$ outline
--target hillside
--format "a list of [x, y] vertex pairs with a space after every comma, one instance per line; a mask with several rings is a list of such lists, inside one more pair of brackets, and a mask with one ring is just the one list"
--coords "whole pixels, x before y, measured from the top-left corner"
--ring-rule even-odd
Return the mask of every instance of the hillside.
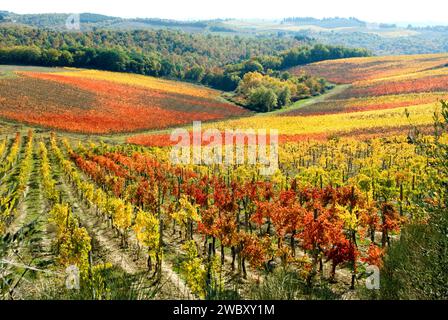
[[[34, 302], [30, 309], [38, 315], [38, 300], [76, 301], [77, 311], [87, 314], [81, 303], [97, 300], [110, 311], [121, 311], [126, 318], [139, 307], [151, 318], [162, 319], [284, 319], [309, 307], [313, 317], [356, 316], [350, 300], [384, 317], [390, 313], [379, 309], [377, 301], [448, 300], [448, 26], [439, 0], [419, 2], [381, 0], [360, 4], [352, 0], [294, 1], [144, 1], [15, 1], [4, 3], [0, 9], [0, 305], [11, 306], [11, 314], [18, 316], [26, 299]], [[131, 309], [109, 301], [135, 301]], [[401, 317], [410, 304], [396, 307]], [[315, 300], [331, 300], [327, 308]], [[47, 307], [43, 314], [56, 313]]]
[[[448, 98], [448, 54], [438, 55], [417, 55], [413, 56], [356, 58], [325, 61], [291, 69], [291, 73], [299, 75], [304, 71], [339, 84], [337, 88], [321, 97], [305, 101], [300, 101], [288, 109], [276, 112], [240, 119], [214, 123], [213, 127], [220, 129], [233, 128], [247, 129], [268, 128], [278, 129], [281, 143], [313, 139], [324, 140], [330, 137], [375, 137], [407, 133], [411, 125], [405, 114], [406, 109], [410, 114], [411, 120], [415, 125], [425, 128], [433, 122], [433, 115], [440, 100]], [[147, 145], [168, 145], [168, 135], [159, 134], [157, 135], [139, 135], [128, 139], [129, 142]]]
[[337, 61], [330, 61], [312, 64], [302, 68], [295, 68], [290, 71], [297, 74], [304, 71], [313, 74], [323, 76], [333, 82], [348, 85], [345, 89], [325, 101], [289, 112], [287, 115], [303, 115], [324, 114], [398, 108], [403, 107], [410, 107], [425, 106], [433, 104], [448, 96], [448, 54], [439, 55], [424, 55], [389, 57], [377, 57], [362, 59], [352, 59]]
[[[391, 23], [379, 23], [363, 21], [355, 18], [346, 18], [332, 17], [321, 19], [302, 17], [294, 17], [277, 20], [250, 20], [228, 19], [183, 21], [153, 18], [141, 18], [127, 19], [83, 12], [80, 16], [81, 31], [105, 30], [112, 31], [132, 31], [139, 30], [152, 31], [161, 30], [180, 31], [192, 34], [220, 35], [230, 39], [235, 36], [248, 40], [263, 37], [267, 37], [272, 40], [289, 41], [297, 39], [309, 43], [322, 43], [332, 45], [341, 45], [351, 47], [361, 47], [369, 50], [378, 55], [392, 55], [438, 53], [446, 52], [448, 48], [448, 26], [402, 26]], [[4, 11], [0, 16], [0, 26], [16, 27], [20, 26], [61, 31], [66, 30], [65, 23], [70, 14], [26, 14], [22, 15]], [[265, 42], [265, 46], [270, 47], [269, 43]]]
[[[424, 134], [431, 134], [439, 99], [448, 97], [447, 66], [448, 55], [356, 58], [316, 63], [290, 71], [300, 74], [304, 69], [316, 75], [324, 75], [339, 83], [332, 91], [296, 103], [287, 109], [261, 114], [253, 114], [223, 100], [219, 91], [186, 83], [132, 74], [83, 69], [1, 66], [0, 74], [0, 231], [1, 239], [13, 239], [0, 254], [12, 261], [1, 270], [11, 279], [20, 279], [14, 287], [0, 292], [2, 298], [27, 299], [204, 299], [227, 297], [234, 299], [278, 298], [291, 291], [296, 299], [357, 299], [370, 297], [363, 287], [365, 268], [389, 263], [387, 252], [396, 250], [401, 230], [405, 232], [411, 223], [427, 222], [427, 200], [435, 191], [444, 193], [438, 150], [433, 137], [424, 135], [426, 152], [416, 135], [408, 137], [411, 127], [405, 111]], [[260, 165], [242, 164], [227, 166], [222, 164], [178, 165], [172, 162], [170, 127], [191, 128], [191, 121], [218, 120], [202, 124], [202, 129], [279, 129], [278, 170], [267, 176], [260, 174]], [[62, 271], [73, 264], [95, 283], [82, 279], [81, 290], [67, 291], [64, 278], [45, 273], [22, 276], [21, 267], [13, 252], [32, 259], [29, 265], [36, 269]], [[280, 272], [285, 272], [298, 283], [293, 288], [283, 288], [283, 279]], [[314, 259], [316, 243], [320, 244], [321, 261]], [[270, 282], [281, 288], [274, 291], [268, 287]], [[395, 292], [386, 290], [374, 294], [389, 295]], [[446, 145], [446, 135], [438, 139]], [[276, 266], [265, 270], [273, 260]], [[217, 292], [208, 293], [211, 285]]]
[[159, 129], [190, 123], [194, 120], [214, 120], [248, 114], [245, 110], [232, 104], [225, 102], [218, 91], [190, 84], [135, 75], [85, 70], [19, 67], [0, 67], [0, 116], [6, 119], [65, 131], [100, 134], [118, 132], [128, 132], [140, 130]]

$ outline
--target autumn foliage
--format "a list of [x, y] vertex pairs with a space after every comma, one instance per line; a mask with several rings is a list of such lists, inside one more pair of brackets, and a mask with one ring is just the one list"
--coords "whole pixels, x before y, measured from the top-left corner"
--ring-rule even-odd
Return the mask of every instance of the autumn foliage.
[[[244, 114], [244, 109], [219, 100], [219, 92], [182, 83], [158, 82], [158, 86], [148, 87], [147, 82], [151, 83], [151, 78], [128, 75], [121, 76], [134, 81], [117, 81], [110, 77], [121, 78], [120, 74], [107, 73], [108, 77], [93, 78], [86, 76], [81, 72], [79, 77], [77, 71], [61, 74], [49, 73], [22, 72], [18, 78], [0, 80], [0, 116], [13, 120], [72, 132], [95, 133], [129, 132], [146, 129], [159, 129], [187, 124], [195, 120], [202, 121], [221, 119]], [[174, 86], [180, 87], [177, 92], [172, 91]], [[164, 84], [168, 89], [164, 91]]]

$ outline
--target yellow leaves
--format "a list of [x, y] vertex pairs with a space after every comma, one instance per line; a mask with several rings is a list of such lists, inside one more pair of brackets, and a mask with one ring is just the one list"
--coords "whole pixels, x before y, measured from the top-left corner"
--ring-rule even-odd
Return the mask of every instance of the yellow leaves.
[[0, 145], [0, 158], [2, 157], [4, 152], [6, 148], [7, 139], [4, 139], [2, 143]]
[[21, 138], [19, 133], [17, 133], [14, 142], [11, 147], [8, 155], [4, 161], [0, 164], [0, 174], [3, 174], [7, 172], [13, 165], [17, 159], [18, 154], [21, 141]]
[[132, 205], [128, 203], [122, 203], [117, 207], [113, 217], [114, 225], [120, 230], [124, 231], [131, 227], [133, 215], [134, 210]]
[[80, 269], [81, 274], [85, 274], [88, 270], [89, 264], [89, 253], [91, 250], [91, 239], [86, 229], [84, 228], [75, 227], [73, 230], [66, 230], [66, 231], [59, 240], [60, 242], [58, 260], [60, 264], [66, 267], [71, 265], [75, 265]]
[[256, 175], [256, 171], [254, 168], [250, 168], [247, 166], [246, 166], [240, 165], [242, 166], [238, 166], [235, 170], [232, 170], [232, 179], [237, 181], [241, 183], [244, 182], [248, 181], [253, 177]]
[[182, 248], [186, 254], [186, 260], [182, 264], [182, 269], [185, 274], [187, 283], [192, 292], [197, 295], [201, 298], [205, 298], [206, 290], [205, 291], [206, 277], [206, 272], [203, 267], [200, 258], [198, 258], [198, 253], [197, 246], [194, 240], [190, 240], [185, 243]]
[[318, 186], [320, 184], [321, 178], [324, 183], [326, 179], [325, 179], [328, 174], [329, 173], [322, 168], [316, 166], [312, 166], [308, 168], [303, 168], [303, 171], [296, 177], [298, 181], [299, 181], [304, 185]]
[[55, 224], [57, 228], [58, 236], [58, 238], [63, 236], [62, 235], [65, 231], [65, 229], [74, 224], [75, 224], [75, 220], [71, 214], [71, 209], [68, 204], [62, 203], [64, 204], [55, 204], [52, 209], [49, 213], [49, 222]]
[[78, 227], [78, 223], [71, 213], [71, 209], [68, 204], [56, 204], [49, 213], [50, 217], [50, 222], [55, 224], [57, 229], [57, 236], [55, 240], [57, 246], [58, 262], [65, 267], [72, 265], [76, 265], [82, 273], [86, 273], [89, 265], [89, 253], [91, 250], [91, 239], [86, 229]]
[[[220, 130], [233, 129], [261, 129], [270, 128], [279, 130], [279, 134], [284, 135], [307, 134], [317, 134], [321, 133], [330, 134], [334, 134], [364, 129], [379, 128], [391, 128], [410, 125], [405, 115], [405, 107], [400, 108], [348, 113], [308, 116], [270, 116], [264, 115], [218, 122], [211, 124], [205, 125], [204, 129], [212, 128], [216, 128]], [[432, 124], [435, 104], [431, 103], [429, 104], [407, 107], [410, 113], [413, 124], [418, 125], [427, 125]]]
[[180, 207], [180, 209], [172, 214], [173, 218], [174, 219], [179, 223], [183, 224], [187, 224], [189, 220], [190, 221], [195, 221], [197, 222], [201, 220], [198, 211], [199, 206], [191, 204], [188, 199], [187, 196], [183, 195], [179, 201]]
[[286, 178], [280, 170], [276, 170], [273, 175], [272, 174], [271, 180], [275, 187], [279, 189], [280, 190], [284, 190], [286, 187]]
[[95, 80], [101, 80], [114, 82], [116, 83], [142, 87], [150, 89], [163, 91], [173, 93], [190, 95], [198, 97], [216, 97], [219, 95], [219, 91], [214, 90], [199, 86], [182, 82], [165, 80], [157, 78], [135, 74], [111, 72], [92, 70], [81, 70], [79, 71], [61, 72], [57, 74], [65, 76]]
[[87, 182], [82, 182], [79, 187], [84, 196], [89, 202], [91, 204], [93, 203], [95, 190], [94, 186], [91, 183]]
[[153, 253], [157, 251], [159, 246], [159, 222], [155, 215], [149, 213], [142, 210], [139, 210], [136, 217], [133, 229], [136, 235], [137, 239], [141, 245], [147, 248], [150, 253]]
[[30, 174], [31, 174], [33, 163], [32, 164], [33, 148], [33, 132], [29, 130], [28, 137], [28, 138], [25, 151], [25, 155], [23, 159], [20, 164], [17, 191], [19, 192], [23, 192], [26, 188]]
[[359, 214], [360, 210], [358, 207], [353, 208], [355, 209], [350, 210], [345, 207], [338, 205], [337, 204], [336, 208], [338, 211], [338, 215], [340, 218], [344, 223], [344, 227], [348, 230], [354, 230], [356, 231], [358, 229], [359, 221], [357, 214]]
[[98, 188], [97, 188], [95, 192], [94, 191], [93, 202], [100, 211], [104, 211], [106, 210], [107, 202], [107, 195], [102, 189]]
[[245, 74], [238, 88], [238, 91], [246, 93], [247, 92], [253, 88], [259, 86], [262, 82], [264, 78], [264, 77], [261, 73], [255, 72], [250, 72]]

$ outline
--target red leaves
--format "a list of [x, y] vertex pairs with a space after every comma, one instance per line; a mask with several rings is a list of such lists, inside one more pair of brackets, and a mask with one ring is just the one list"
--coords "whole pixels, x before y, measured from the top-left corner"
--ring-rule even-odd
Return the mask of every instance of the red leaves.
[[356, 86], [352, 89], [350, 89], [343, 93], [344, 97], [351, 98], [356, 97], [373, 96], [392, 95], [413, 93], [432, 92], [446, 92], [448, 80], [448, 76], [429, 76], [416, 79], [393, 81], [376, 82], [368, 86]]
[[327, 258], [332, 261], [334, 267], [345, 262], [356, 261], [358, 255], [358, 251], [355, 245], [347, 239], [341, 236], [332, 246], [326, 253]]
[[247, 259], [250, 264], [255, 268], [261, 267], [266, 260], [267, 250], [267, 246], [269, 245], [269, 241], [264, 241], [255, 235], [253, 234], [248, 234], [243, 232], [239, 234], [239, 240], [242, 246], [242, 256]]
[[[169, 215], [179, 209], [178, 200], [184, 197], [196, 208], [201, 220], [191, 224], [191, 232], [198, 232], [206, 239], [219, 240], [223, 247], [232, 248], [233, 258], [238, 255], [255, 268], [261, 268], [266, 261], [277, 258], [283, 263], [298, 263], [297, 248], [305, 252], [308, 258], [311, 257], [312, 271], [316, 272], [318, 264], [325, 258], [332, 263], [332, 278], [338, 266], [349, 262], [354, 276], [357, 271], [359, 255], [365, 251], [363, 247], [358, 249], [357, 238], [364, 240], [365, 228], [369, 232], [374, 243], [376, 231], [382, 230], [384, 240], [383, 247], [388, 242], [389, 232], [398, 230], [402, 221], [393, 204], [385, 203], [379, 208], [374, 202], [368, 203], [356, 187], [317, 187], [301, 186], [298, 181], [290, 180], [291, 188], [286, 184], [284, 190], [275, 189], [271, 182], [253, 179], [242, 182], [225, 174], [211, 176], [210, 172], [197, 172], [183, 168], [171, 167], [146, 154], [135, 153], [131, 156], [117, 152], [107, 152], [101, 155], [71, 155], [79, 167], [97, 182], [105, 184], [109, 190], [121, 195], [125, 194], [128, 199], [139, 206], [155, 212]], [[362, 262], [379, 265], [384, 251], [372, 244]], [[164, 204], [161, 199], [168, 199]]]
[[399, 231], [401, 219], [397, 211], [393, 205], [389, 203], [384, 203], [381, 208], [382, 217], [382, 221], [381, 228], [383, 232], [394, 231]]
[[[224, 119], [230, 116], [246, 114], [245, 110], [232, 104], [219, 101], [215, 92], [211, 90], [192, 87], [184, 94], [179, 94], [162, 88], [157, 89], [134, 85], [85, 77], [54, 74], [23, 72], [20, 79], [3, 82], [0, 87], [0, 94], [5, 100], [0, 99], [0, 115], [19, 121], [46, 126], [71, 132], [94, 133], [129, 132], [145, 129], [159, 129], [188, 124], [195, 120], [202, 121]], [[196, 91], [211, 92], [210, 96], [202, 96], [196, 95]], [[106, 78], [113, 78], [122, 74], [116, 73], [109, 73]], [[184, 84], [166, 82], [180, 89]], [[150, 77], [136, 78], [137, 83], [140, 79], [151, 81]], [[38, 95], [45, 93], [45, 100]], [[16, 106], [15, 110], [10, 108]]]
[[239, 239], [237, 232], [238, 229], [235, 218], [233, 216], [226, 214], [221, 214], [216, 221], [215, 225], [212, 227], [215, 229], [213, 233], [221, 241], [223, 245], [227, 247], [236, 245]]
[[384, 256], [384, 249], [382, 249], [374, 244], [370, 244], [367, 254], [367, 257], [362, 258], [361, 260], [369, 265], [380, 267], [382, 266], [383, 262], [382, 260]]
[[302, 247], [306, 250], [312, 251], [318, 249], [316, 248], [324, 249], [330, 246], [334, 237], [333, 233], [335, 229], [341, 228], [341, 224], [337, 225], [331, 221], [331, 215], [330, 211], [325, 210], [320, 213], [316, 209], [313, 213], [309, 211], [305, 214], [303, 219], [302, 224], [303, 229], [297, 237], [302, 240]]

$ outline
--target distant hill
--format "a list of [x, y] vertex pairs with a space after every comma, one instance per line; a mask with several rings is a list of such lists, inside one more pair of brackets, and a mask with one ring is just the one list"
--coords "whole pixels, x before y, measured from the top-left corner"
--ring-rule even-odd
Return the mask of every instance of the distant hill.
[[307, 25], [318, 26], [324, 28], [332, 28], [353, 27], [366, 27], [367, 23], [353, 17], [349, 18], [341, 18], [337, 17], [331, 18], [318, 19], [310, 17], [293, 17], [289, 18], [285, 18], [282, 22], [296, 25]]
[[[140, 18], [128, 19], [92, 13], [80, 13], [81, 30], [86, 31], [97, 29], [117, 30], [136, 29], [175, 29], [189, 32], [191, 31], [202, 32], [207, 30], [218, 33], [223, 32], [233, 32], [233, 29], [225, 27], [219, 20], [199, 21], [181, 21], [169, 19], [151, 18]], [[62, 30], [65, 28], [67, 19], [73, 15], [68, 13], [28, 14], [18, 14], [5, 11], [0, 11], [0, 22], [8, 22], [32, 27], [45, 28], [57, 30]]]
[[[391, 55], [441, 53], [448, 51], [448, 26], [415, 27], [411, 25], [404, 27], [391, 23], [375, 23], [363, 21], [354, 17], [349, 18], [333, 17], [318, 19], [311, 17], [291, 17], [280, 20], [251, 20], [223, 19], [188, 21], [154, 18], [141, 18], [127, 19], [92, 13], [81, 13], [80, 18], [80, 25], [81, 31], [105, 30], [110, 31], [157, 30], [173, 30], [185, 32], [191, 34], [214, 34], [233, 37], [256, 38], [260, 37], [278, 40], [293, 39], [309, 43], [322, 43], [330, 45], [364, 48], [378, 55]], [[66, 21], [70, 14], [18, 14], [0, 10], [0, 27], [6, 25], [21, 26], [60, 31], [66, 31]]]
[[[72, 14], [66, 13], [30, 14], [18, 14], [5, 11], [0, 11], [0, 22], [10, 22], [33, 27], [55, 29], [61, 29], [65, 28], [66, 21]], [[107, 16], [99, 14], [87, 13], [82, 13], [80, 16], [80, 23], [84, 25], [85, 29], [96, 27], [106, 26], [106, 24], [115, 23], [124, 20], [120, 18]]]

